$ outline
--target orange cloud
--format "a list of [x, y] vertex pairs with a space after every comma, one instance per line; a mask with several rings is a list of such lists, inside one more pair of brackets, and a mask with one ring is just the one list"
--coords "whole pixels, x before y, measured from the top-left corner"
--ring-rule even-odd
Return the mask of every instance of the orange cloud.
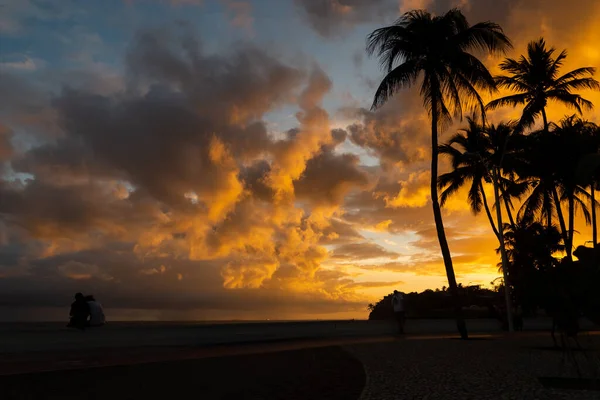
[[429, 184], [431, 175], [428, 170], [416, 173], [411, 173], [407, 180], [401, 181], [399, 183], [401, 187], [399, 192], [393, 197], [384, 197], [387, 206], [392, 208], [405, 207], [422, 207], [427, 204], [427, 203], [430, 198], [430, 186]]
[[[402, 91], [376, 113], [356, 97], [339, 113], [345, 125], [332, 123], [325, 96], [339, 94], [327, 72], [316, 64], [310, 69], [281, 62], [281, 57], [255, 45], [239, 44], [217, 54], [206, 53], [199, 38], [182, 28], [142, 30], [130, 44], [124, 61], [123, 94], [95, 85], [59, 92], [52, 101], [11, 71], [0, 82], [0, 92], [9, 94], [0, 128], [0, 161], [10, 161], [12, 171], [28, 178], [3, 179], [0, 183], [0, 212], [6, 216], [1, 232], [0, 290], [5, 298], [31, 300], [37, 292], [45, 293], [44, 302], [60, 293], [82, 290], [104, 293], [113, 303], [131, 303], [142, 309], [196, 307], [202, 317], [227, 309], [231, 315], [266, 315], [268, 309], [280, 316], [355, 312], [363, 316], [366, 302], [399, 284], [408, 290], [443, 284], [445, 274], [432, 218], [429, 196], [430, 123], [416, 90]], [[563, 2], [519, 1], [343, 1], [315, 2], [295, 0], [306, 21], [323, 36], [340, 35], [357, 24], [384, 21], [401, 7], [427, 7], [436, 12], [458, 4], [465, 10], [471, 22], [496, 18], [516, 41], [511, 57], [523, 53], [526, 42], [544, 34], [552, 45], [570, 52], [565, 70], [598, 63], [599, 53], [590, 45], [599, 32], [595, 24], [599, 6], [586, 0], [581, 8]], [[466, 187], [451, 198], [444, 208], [444, 220], [457, 274], [463, 282], [497, 276], [496, 241], [485, 215], [472, 216], [466, 204]], [[224, 1], [234, 25], [251, 30], [255, 11], [243, 1]], [[295, 110], [294, 128], [283, 133], [267, 123], [271, 113], [284, 107]], [[24, 149], [14, 145], [15, 132], [43, 130], [36, 147]], [[494, 121], [517, 117], [521, 110], [501, 110], [490, 116]], [[589, 230], [577, 216], [578, 244], [591, 237]], [[548, 107], [551, 120], [561, 117], [567, 110], [553, 104]], [[462, 124], [458, 121], [443, 132], [440, 141], [446, 141]], [[365, 153], [380, 160], [378, 165], [362, 165]], [[591, 100], [600, 102], [600, 94], [584, 93]], [[484, 60], [494, 71], [499, 59]], [[56, 289], [36, 283], [40, 276]], [[200, 2], [181, 0], [180, 5]], [[596, 112], [585, 116], [597, 120]], [[491, 186], [485, 189], [492, 200]], [[450, 168], [444, 159], [441, 168]]]

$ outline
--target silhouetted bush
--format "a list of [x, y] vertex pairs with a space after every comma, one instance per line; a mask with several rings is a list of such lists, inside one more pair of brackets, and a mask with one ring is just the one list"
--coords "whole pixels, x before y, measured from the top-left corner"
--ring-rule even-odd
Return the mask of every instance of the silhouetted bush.
[[[407, 318], [454, 318], [454, 314], [450, 294], [445, 288], [433, 290], [429, 289], [419, 293], [414, 292], [405, 294], [405, 306]], [[462, 287], [462, 285], [459, 289], [461, 303], [465, 318], [497, 318], [498, 315], [494, 306], [502, 302], [502, 297], [499, 292], [474, 286]], [[369, 320], [383, 320], [393, 318], [393, 311], [391, 299], [393, 294], [388, 294], [377, 303], [370, 306], [371, 311], [369, 315]]]

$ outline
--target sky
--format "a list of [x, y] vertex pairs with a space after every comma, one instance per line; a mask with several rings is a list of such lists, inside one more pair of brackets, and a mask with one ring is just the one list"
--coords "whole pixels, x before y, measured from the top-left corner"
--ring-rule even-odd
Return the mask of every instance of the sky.
[[[432, 215], [429, 193], [430, 136], [428, 119], [417, 90], [404, 90], [376, 112], [369, 110], [382, 70], [365, 52], [365, 37], [376, 28], [392, 23], [406, 10], [423, 8], [438, 14], [459, 6], [471, 23], [489, 20], [499, 23], [514, 42], [511, 58], [523, 53], [528, 42], [544, 36], [550, 46], [570, 51], [564, 69], [599, 65], [600, 3], [590, 0], [305, 0], [0, 0], [0, 320], [62, 319], [74, 292], [92, 293], [107, 308], [107, 319], [170, 320], [367, 318], [367, 305], [396, 289], [411, 292], [447, 285]], [[498, 274], [497, 243], [485, 215], [472, 215], [463, 190], [444, 206], [444, 221], [459, 283], [488, 285]], [[493, 122], [517, 118], [521, 110], [504, 108], [489, 116]], [[591, 233], [578, 216], [576, 245], [590, 239]], [[550, 103], [549, 118], [556, 121], [570, 111]], [[465, 123], [458, 120], [442, 132], [440, 141], [446, 140]], [[501, 59], [483, 56], [483, 60], [494, 74]], [[600, 104], [600, 94], [584, 93], [585, 97]], [[598, 113], [591, 111], [584, 117], [597, 122]]]

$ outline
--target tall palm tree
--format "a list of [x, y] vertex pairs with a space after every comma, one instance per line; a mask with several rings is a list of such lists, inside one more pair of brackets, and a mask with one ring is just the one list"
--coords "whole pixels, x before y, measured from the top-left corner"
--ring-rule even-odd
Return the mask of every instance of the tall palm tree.
[[555, 174], [557, 183], [556, 187], [561, 190], [560, 200], [568, 203], [568, 227], [565, 237], [567, 238], [566, 245], [567, 256], [571, 259], [572, 255], [575, 228], [574, 223], [576, 210], [581, 211], [587, 223], [592, 222], [587, 205], [590, 199], [590, 195], [586, 190], [588, 183], [579, 181], [578, 161], [588, 154], [595, 152], [594, 145], [594, 132], [597, 126], [573, 115], [562, 119], [558, 124], [550, 124], [553, 128], [552, 134], [556, 139], [556, 151], [561, 154], [555, 161]]
[[600, 127], [593, 123], [587, 121], [589, 145], [589, 153], [582, 156], [577, 162], [576, 172], [578, 183], [583, 186], [589, 186], [590, 192], [591, 215], [592, 233], [592, 241], [594, 249], [598, 244], [597, 221], [596, 209], [597, 210], [596, 192], [600, 184]]
[[[583, 185], [589, 185], [590, 189], [591, 218], [592, 230], [592, 241], [594, 249], [598, 245], [597, 222], [597, 214], [596, 216], [597, 203], [595, 194], [598, 189], [600, 182], [600, 154], [597, 150], [596, 152], [585, 155], [580, 159], [577, 165], [577, 172], [579, 179], [579, 183]], [[596, 144], [598, 140], [599, 129], [597, 127], [595, 135]], [[599, 147], [593, 146], [594, 150]]]
[[[501, 172], [508, 154], [508, 145], [510, 137], [514, 130], [513, 124], [499, 124], [498, 126], [490, 125], [487, 129], [488, 134], [491, 139], [491, 145], [493, 152], [491, 161], [492, 175], [492, 179], [494, 190], [498, 228], [498, 239], [500, 243], [500, 247], [502, 262], [502, 268], [505, 287], [504, 293], [505, 297], [509, 331], [513, 333], [512, 304], [510, 290], [510, 284], [508, 269], [509, 264], [504, 239], [504, 227], [501, 209], [500, 182]], [[510, 210], [507, 206], [507, 213], [510, 214]]]
[[462, 338], [467, 338], [466, 326], [463, 320], [453, 265], [444, 229], [437, 189], [438, 155], [438, 128], [441, 123], [451, 120], [452, 115], [458, 116], [462, 115], [463, 105], [476, 104], [484, 113], [484, 105], [478, 90], [493, 91], [496, 86], [493, 78], [485, 66], [471, 51], [478, 50], [494, 53], [501, 52], [512, 45], [498, 24], [486, 22], [470, 25], [464, 15], [457, 9], [453, 9], [442, 15], [434, 16], [423, 10], [412, 11], [404, 14], [392, 25], [375, 30], [368, 37], [367, 51], [370, 55], [376, 54], [387, 73], [380, 84], [375, 94], [372, 109], [377, 108], [382, 105], [400, 89], [410, 87], [419, 81], [421, 94], [424, 105], [431, 117], [432, 158], [431, 165], [431, 196], [434, 218], [441, 250], [457, 317], [457, 326]]
[[[502, 218], [500, 186], [505, 184], [506, 178], [502, 177], [502, 169], [506, 159], [510, 159], [509, 139], [513, 132], [514, 124], [508, 123], [484, 126], [478, 124], [474, 119], [468, 118], [469, 127], [456, 134], [447, 144], [440, 146], [440, 153], [450, 155], [453, 169], [451, 172], [441, 175], [438, 179], [438, 184], [443, 190], [441, 197], [442, 206], [450, 195], [454, 193], [466, 183], [471, 182], [468, 198], [469, 203], [473, 212], [478, 213], [484, 207], [492, 228], [499, 242], [501, 252], [504, 278], [504, 283], [508, 282], [508, 260], [504, 245], [504, 226]], [[488, 206], [484, 188], [484, 182], [493, 184], [496, 207], [496, 223], [492, 216]], [[509, 331], [513, 331], [511, 312], [510, 288], [507, 284], [504, 292], [508, 317]], [[509, 216], [511, 210], [504, 197], [505, 203]], [[511, 217], [511, 225], [515, 224]]]
[[[581, 211], [587, 222], [592, 221], [587, 205], [591, 197], [585, 189], [590, 183], [581, 181], [581, 174], [578, 169], [578, 161], [585, 155], [595, 150], [591, 136], [594, 126], [583, 120], [571, 116], [563, 119], [559, 124], [550, 123], [548, 131], [537, 131], [527, 136], [523, 152], [524, 156], [520, 158], [521, 163], [517, 168], [518, 174], [521, 180], [529, 183], [531, 190], [519, 213], [520, 219], [528, 224], [539, 218], [547, 221], [547, 227], [552, 227], [552, 214], [556, 212], [568, 260], [572, 258], [575, 216], [576, 211]], [[567, 204], [566, 219], [562, 206], [563, 202]]]
[[554, 58], [555, 49], [546, 47], [545, 39], [541, 38], [539, 40], [530, 42], [527, 47], [527, 56], [522, 55], [518, 60], [508, 58], [500, 64], [500, 68], [509, 74], [495, 77], [499, 88], [504, 88], [518, 92], [492, 101], [485, 107], [490, 110], [506, 106], [524, 106], [522, 117], [519, 122], [519, 126], [523, 128], [533, 125], [537, 117], [542, 116], [544, 131], [548, 131], [549, 125], [545, 109], [549, 101], [559, 102], [575, 110], [580, 114], [586, 109], [593, 109], [592, 102], [571, 91], [585, 89], [600, 90], [600, 84], [592, 77], [596, 68], [588, 67], [579, 68], [562, 75], [558, 74], [568, 54], [565, 49]]

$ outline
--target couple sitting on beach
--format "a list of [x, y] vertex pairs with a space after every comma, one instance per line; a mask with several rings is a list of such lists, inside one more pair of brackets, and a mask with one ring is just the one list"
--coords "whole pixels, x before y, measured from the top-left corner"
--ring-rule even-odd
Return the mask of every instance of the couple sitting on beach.
[[105, 324], [105, 315], [101, 304], [95, 300], [95, 298], [91, 295], [85, 296], [81, 293], [75, 293], [75, 301], [72, 303], [70, 311], [70, 320], [67, 326], [83, 330], [87, 327], [97, 327]]

